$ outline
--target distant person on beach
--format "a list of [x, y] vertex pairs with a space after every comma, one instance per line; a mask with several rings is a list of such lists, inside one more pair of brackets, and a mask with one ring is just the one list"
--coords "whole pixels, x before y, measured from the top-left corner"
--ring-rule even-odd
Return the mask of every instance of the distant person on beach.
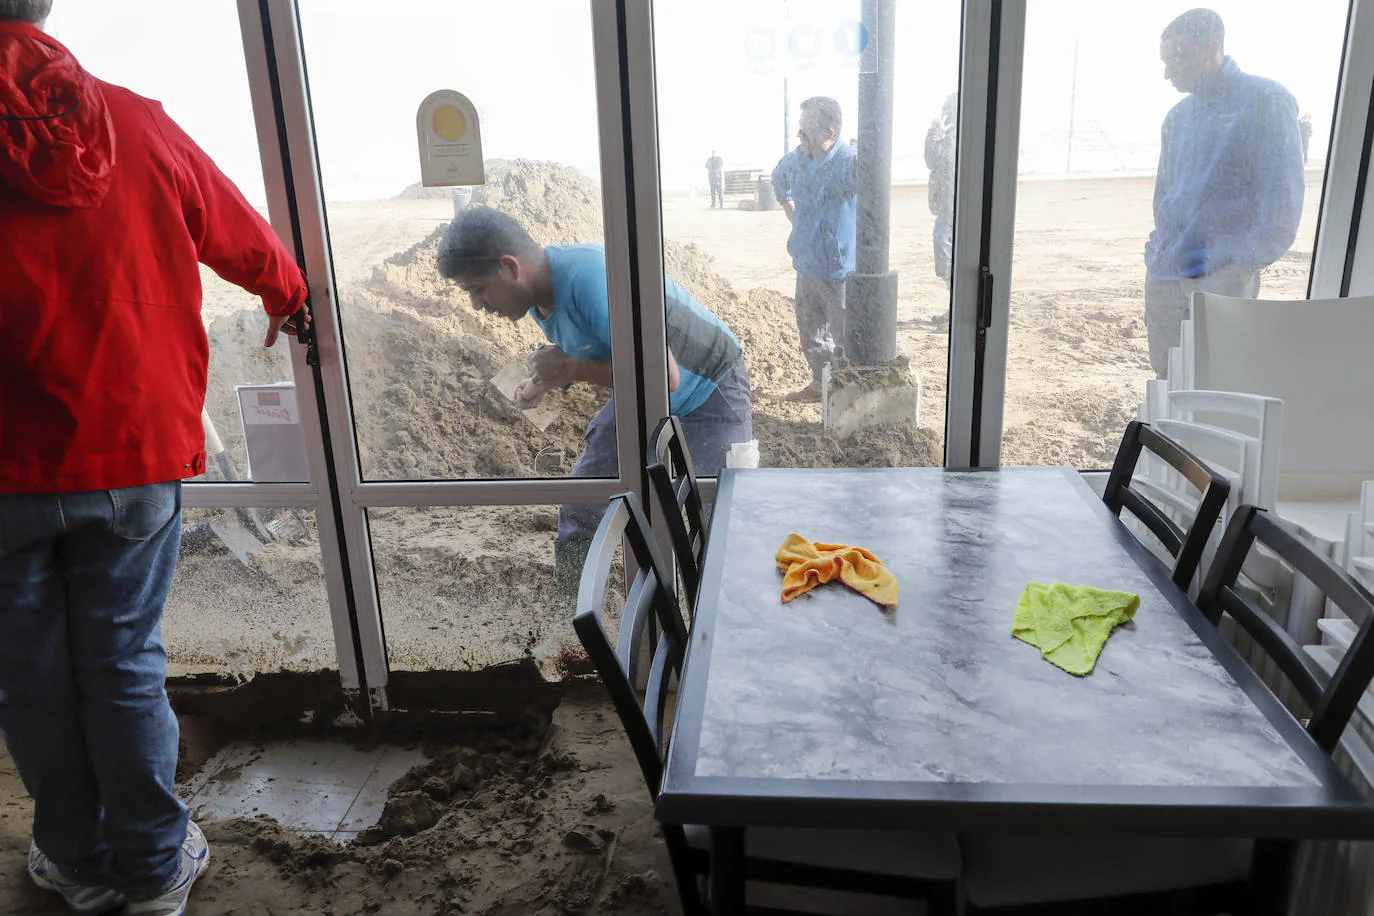
[[716, 208], [719, 201], [719, 207], [723, 208], [723, 160], [714, 149], [705, 164], [708, 175], [711, 199], [710, 208]]
[[1309, 146], [1313, 130], [1311, 118], [1310, 114], [1303, 114], [1299, 119], [1299, 131], [1302, 148], [1302, 156], [1304, 165], [1308, 164], [1309, 152]]
[[[537, 407], [548, 391], [580, 381], [612, 389], [611, 326], [604, 246], [597, 244], [539, 246], [514, 218], [489, 207], [469, 207], [453, 220], [441, 243], [437, 259], [438, 272], [470, 294], [473, 307], [517, 322], [529, 315], [551, 343], [529, 356], [530, 378], [516, 393], [519, 406]], [[727, 326], [670, 278], [665, 278], [669, 407], [682, 421], [697, 474], [714, 477], [723, 467], [731, 444], [753, 439], [750, 384], [740, 344]], [[614, 395], [587, 426], [583, 451], [571, 472], [574, 477], [614, 477], [618, 470]], [[582, 556], [599, 522], [605, 504], [563, 505], [559, 512], [558, 539], [561, 544], [580, 540]]]
[[1285, 88], [1272, 80], [1244, 73], [1224, 51], [1224, 26], [1218, 14], [1200, 7], [1181, 14], [1166, 27], [1160, 41], [1166, 79], [1186, 95], [1164, 118], [1154, 200], [1154, 227], [1146, 246], [1145, 312], [1151, 363], [1158, 377], [1166, 375], [1169, 349], [1179, 344], [1181, 322], [1188, 317], [1192, 292], [1200, 290], [1235, 297], [1256, 298], [1262, 270], [1283, 256], [1295, 240], [1304, 198], [1303, 153], [1295, 100]]
[[924, 157], [929, 173], [927, 191], [929, 211], [936, 217], [933, 232], [934, 254], [934, 271], [949, 287], [952, 274], [953, 216], [954, 211], [956, 139], [958, 93], [952, 93], [946, 98], [938, 118], [932, 122], [925, 139]]
[[772, 171], [771, 184], [792, 227], [787, 246], [797, 275], [794, 308], [802, 349], [812, 374], [811, 384], [787, 396], [789, 400], [819, 401], [822, 367], [833, 360], [845, 341], [845, 277], [854, 270], [857, 197], [855, 148], [839, 140], [842, 121], [840, 105], [830, 97], [813, 97], [802, 102], [797, 148], [784, 156]]

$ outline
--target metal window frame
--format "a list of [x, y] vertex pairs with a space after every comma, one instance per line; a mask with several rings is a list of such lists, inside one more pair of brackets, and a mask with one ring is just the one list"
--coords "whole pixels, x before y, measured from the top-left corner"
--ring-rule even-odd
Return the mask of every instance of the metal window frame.
[[[322, 567], [341, 685], [346, 692], [357, 692], [362, 685], [357, 638], [339, 561], [342, 544], [332, 501], [321, 497], [319, 482], [329, 479], [322, 418], [312, 394], [316, 391], [312, 369], [306, 364], [305, 348], [289, 338], [278, 346], [287, 347], [293, 379], [301, 395], [298, 401], [312, 483], [186, 483], [183, 488], [183, 506], [194, 508], [279, 507], [306, 508], [316, 513]], [[274, 84], [276, 68], [268, 49], [269, 45], [261, 7], [257, 0], [238, 0], [238, 16], [263, 178], [268, 198], [269, 221], [280, 239], [300, 258], [302, 251], [286, 170], [288, 151], [282, 146]], [[312, 294], [318, 297], [320, 284], [312, 277]]]
[[[201, 485], [197, 500], [216, 505], [309, 505], [319, 513], [324, 568], [344, 689], [366, 691], [369, 709], [386, 709], [389, 668], [382, 609], [373, 560], [367, 514], [369, 508], [534, 505], [600, 501], [629, 488], [645, 495], [641, 474], [626, 474], [624, 469], [642, 468], [645, 438], [643, 404], [636, 396], [615, 399], [620, 475], [614, 478], [481, 480], [365, 481], [362, 476], [339, 309], [297, 0], [238, 0], [274, 226], [283, 239], [299, 247], [310, 279], [318, 349], [320, 388], [325, 416], [301, 398], [313, 479], [323, 486], [283, 484]], [[617, 0], [589, 0], [598, 103], [605, 236], [613, 352], [636, 355], [638, 284], [632, 281], [646, 245], [631, 249], [636, 195], [647, 191], [630, 180], [631, 142], [625, 131], [625, 100], [636, 76], [625, 66], [625, 15]], [[642, 390], [643, 368], [633, 356], [613, 361], [615, 389], [630, 392]], [[304, 364], [303, 347], [293, 346], [293, 368], [302, 388], [313, 388], [312, 370]], [[666, 362], [663, 358], [663, 398], [666, 406]], [[649, 190], [656, 196], [656, 171]]]
[[1352, 0], [1348, 20], [1319, 218], [1308, 298], [1331, 298], [1374, 292], [1374, 204], [1367, 189], [1374, 129], [1374, 0]]
[[1025, 14], [1025, 0], [966, 0], [964, 6], [960, 74], [956, 179], [954, 253], [946, 425], [946, 468], [993, 467], [1000, 463], [1003, 403], [1006, 377], [1011, 262], [1016, 196], [1016, 168]]

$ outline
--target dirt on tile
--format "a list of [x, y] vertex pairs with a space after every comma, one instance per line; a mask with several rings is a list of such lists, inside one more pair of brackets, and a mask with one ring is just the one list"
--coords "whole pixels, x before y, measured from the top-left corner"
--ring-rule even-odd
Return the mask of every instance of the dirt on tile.
[[[551, 714], [537, 710], [501, 728], [430, 728], [414, 736], [432, 757], [393, 785], [380, 823], [349, 846], [287, 830], [267, 817], [200, 822], [211, 844], [212, 867], [193, 892], [191, 911], [198, 916], [312, 916], [475, 914], [486, 916], [609, 913], [643, 916], [679, 912], [669, 862], [655, 831], [649, 795], [617, 718], [598, 684], [580, 683], [563, 687], [563, 697]], [[59, 898], [34, 888], [24, 875], [32, 808], [7, 757], [0, 758], [0, 913], [18, 916], [56, 916], [65, 911]], [[354, 738], [372, 743], [388, 737], [385, 729]]]

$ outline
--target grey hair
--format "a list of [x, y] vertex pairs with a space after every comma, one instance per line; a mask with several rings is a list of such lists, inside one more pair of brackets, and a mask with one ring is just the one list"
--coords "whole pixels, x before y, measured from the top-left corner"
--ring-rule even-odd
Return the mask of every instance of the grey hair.
[[1162, 39], [1184, 40], [1191, 44], [1205, 46], [1214, 42], [1224, 47], [1225, 28], [1221, 18], [1215, 11], [1205, 8], [1193, 8], [1178, 16], [1166, 27], [1161, 36]]
[[0, 0], [0, 21], [21, 21], [36, 24], [41, 24], [47, 19], [52, 7], [52, 0]]
[[816, 121], [819, 127], [833, 130], [838, 138], [842, 125], [842, 116], [839, 103], [834, 98], [819, 96], [805, 99], [800, 105], [801, 111], [814, 111], [816, 115]]

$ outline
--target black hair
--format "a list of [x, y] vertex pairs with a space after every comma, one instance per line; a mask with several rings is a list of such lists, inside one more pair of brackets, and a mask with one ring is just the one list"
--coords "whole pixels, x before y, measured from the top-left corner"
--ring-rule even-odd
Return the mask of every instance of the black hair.
[[438, 250], [437, 269], [441, 276], [451, 280], [485, 275], [495, 270], [503, 256], [510, 255], [519, 258], [528, 258], [543, 250], [512, 216], [488, 207], [478, 206], [465, 209], [455, 217], [445, 233]]

